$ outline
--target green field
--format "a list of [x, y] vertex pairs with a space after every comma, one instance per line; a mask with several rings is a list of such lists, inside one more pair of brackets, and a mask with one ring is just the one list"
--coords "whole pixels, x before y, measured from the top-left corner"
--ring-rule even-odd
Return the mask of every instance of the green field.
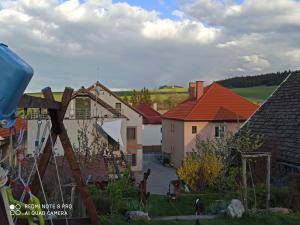
[[[262, 102], [275, 90], [276, 86], [256, 86], [258, 87], [240, 88], [233, 88], [232, 90], [238, 94], [249, 99], [250, 100], [257, 103], [261, 103]], [[164, 101], [169, 98], [175, 99], [181, 101], [182, 101], [188, 97], [188, 92], [187, 88], [167, 88], [165, 89], [155, 89], [149, 90], [151, 98], [154, 101]], [[115, 92], [118, 96], [123, 97], [132, 95], [132, 91], [118, 91], [120, 92]], [[62, 92], [54, 92], [54, 96], [57, 101], [61, 101]], [[29, 95], [36, 96], [42, 96], [42, 94], [40, 93], [28, 93]]]

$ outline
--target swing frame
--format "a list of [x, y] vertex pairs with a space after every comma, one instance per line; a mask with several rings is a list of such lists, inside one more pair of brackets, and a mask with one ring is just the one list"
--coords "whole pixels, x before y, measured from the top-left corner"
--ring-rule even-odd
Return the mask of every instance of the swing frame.
[[[69, 219], [69, 224], [85, 224], [89, 223], [93, 225], [101, 225], [95, 206], [90, 194], [87, 189], [78, 164], [75, 157], [72, 145], [63, 122], [68, 106], [72, 98], [73, 92], [73, 88], [66, 87], [63, 93], [61, 102], [55, 101], [52, 91], [50, 87], [45, 87], [42, 91], [44, 98], [25, 95], [23, 95], [17, 107], [26, 109], [33, 108], [43, 108], [47, 109], [52, 123], [51, 132], [48, 136], [44, 149], [40, 156], [38, 163], [38, 170], [42, 179], [45, 173], [52, 154], [52, 140], [54, 144], [59, 136], [64, 152], [76, 183], [79, 188], [89, 219], [85, 218], [73, 219]], [[30, 188], [33, 195], [37, 194], [41, 186], [37, 172], [35, 172]], [[4, 225], [8, 224], [6, 211], [3, 205], [1, 195], [0, 198], [0, 225]], [[61, 219], [53, 220], [54, 225], [59, 225], [64, 223]], [[24, 220], [19, 220], [18, 224], [22, 225], [26, 224]], [[29, 200], [27, 195], [25, 202]]]

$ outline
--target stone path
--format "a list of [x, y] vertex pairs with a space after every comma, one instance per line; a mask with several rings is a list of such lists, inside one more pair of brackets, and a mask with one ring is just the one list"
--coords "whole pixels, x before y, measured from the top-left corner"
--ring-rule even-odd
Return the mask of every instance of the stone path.
[[[174, 168], [164, 167], [156, 158], [147, 156], [145, 157], [144, 158], [143, 167], [144, 173], [149, 168], [151, 169], [151, 173], [148, 179], [148, 187], [147, 185], [148, 191], [152, 194], [156, 194], [165, 195], [168, 191], [169, 183], [171, 180], [178, 179], [176, 174], [176, 170]], [[138, 180], [142, 179], [142, 174], [137, 174], [135, 175], [137, 179]]]
[[186, 221], [189, 220], [195, 220], [197, 219], [202, 220], [206, 220], [213, 219], [217, 218], [217, 215], [185, 215], [181, 216], [171, 216], [159, 217], [151, 218], [151, 220], [163, 221], [180, 220]]

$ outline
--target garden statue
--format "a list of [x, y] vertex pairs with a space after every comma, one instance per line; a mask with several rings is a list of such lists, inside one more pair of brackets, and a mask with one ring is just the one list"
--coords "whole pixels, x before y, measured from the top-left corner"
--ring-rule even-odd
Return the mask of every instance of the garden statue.
[[196, 215], [202, 215], [200, 214], [204, 213], [205, 207], [204, 209], [204, 204], [200, 197], [199, 196], [196, 200], [196, 208], [195, 206]]

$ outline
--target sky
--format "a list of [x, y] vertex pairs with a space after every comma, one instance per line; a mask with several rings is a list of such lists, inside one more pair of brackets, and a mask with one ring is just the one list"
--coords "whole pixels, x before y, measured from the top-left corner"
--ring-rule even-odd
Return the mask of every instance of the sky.
[[38, 91], [47, 86], [51, 86], [53, 90], [59, 91], [68, 86], [76, 89], [82, 86], [89, 86], [97, 80], [111, 88], [140, 88], [144, 87], [153, 88], [167, 84], [174, 84], [187, 86], [188, 82], [194, 80], [203, 80], [208, 84], [213, 81], [230, 77], [244, 75], [252, 75], [278, 71], [299, 69], [300, 55], [300, 2], [295, 0], [133, 0], [7, 0], [0, 0], [0, 42], [7, 44], [10, 48], [18, 54], [34, 68], [35, 73], [27, 91]]

